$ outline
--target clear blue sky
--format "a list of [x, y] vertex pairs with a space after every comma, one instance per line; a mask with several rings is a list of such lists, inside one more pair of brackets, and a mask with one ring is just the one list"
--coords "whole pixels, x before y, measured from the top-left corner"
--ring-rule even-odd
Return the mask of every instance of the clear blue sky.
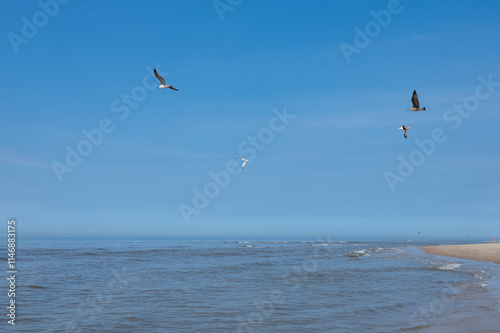
[[[0, 192], [2, 219], [21, 218], [19, 233], [27, 237], [242, 237], [311, 238], [328, 235], [333, 238], [440, 237], [500, 237], [500, 162], [498, 128], [500, 117], [500, 4], [496, 2], [372, 1], [218, 1], [181, 1], [71, 1], [66, 3], [27, 1], [6, 1], [0, 14], [1, 89], [0, 94]], [[241, 154], [252, 155], [245, 169], [216, 186], [209, 174], [223, 172]], [[150, 73], [155, 66], [178, 91], [150, 88], [159, 84]], [[412, 90], [416, 89], [425, 112], [408, 112]], [[88, 154], [71, 166], [67, 162], [68, 147]], [[101, 127], [102, 138], [96, 133], [92, 145], [82, 132]], [[213, 198], [196, 199], [195, 190], [205, 191], [207, 186]], [[411, 127], [405, 140], [399, 128], [403, 123]], [[275, 115], [286, 111], [291, 116], [282, 120]], [[53, 165], [65, 165], [58, 177]], [[426, 143], [427, 154], [417, 143]]]

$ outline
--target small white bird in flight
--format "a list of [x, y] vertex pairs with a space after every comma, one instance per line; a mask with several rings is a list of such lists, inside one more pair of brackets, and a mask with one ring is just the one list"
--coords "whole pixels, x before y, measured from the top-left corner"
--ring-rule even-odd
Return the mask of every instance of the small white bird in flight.
[[154, 73], [156, 77], [159, 81], [160, 81], [161, 85], [157, 87], [161, 89], [169, 88], [173, 90], [179, 91], [171, 85], [167, 85], [163, 77], [154, 69]]
[[408, 109], [410, 111], [424, 111], [427, 109], [424, 107], [420, 108], [419, 103], [418, 96], [416, 92], [416, 90], [414, 90], [411, 101], [412, 101], [413, 107]]
[[240, 156], [236, 157], [235, 159], [241, 158], [243, 160], [243, 164], [242, 164], [241, 168], [242, 170], [248, 161], [247, 159], [244, 158], [246, 157]]
[[405, 125], [401, 125], [403, 126], [398, 129], [401, 129], [403, 132], [403, 136], [404, 134], [405, 139], [407, 139], [407, 130], [411, 129], [411, 128]]

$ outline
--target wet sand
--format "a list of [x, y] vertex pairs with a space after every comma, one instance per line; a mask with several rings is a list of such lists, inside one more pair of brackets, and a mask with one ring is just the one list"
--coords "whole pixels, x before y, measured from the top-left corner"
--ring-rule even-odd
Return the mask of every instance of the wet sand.
[[498, 243], [477, 244], [457, 245], [449, 245], [429, 246], [419, 247], [428, 254], [445, 256], [459, 258], [491, 262], [500, 264], [500, 242]]

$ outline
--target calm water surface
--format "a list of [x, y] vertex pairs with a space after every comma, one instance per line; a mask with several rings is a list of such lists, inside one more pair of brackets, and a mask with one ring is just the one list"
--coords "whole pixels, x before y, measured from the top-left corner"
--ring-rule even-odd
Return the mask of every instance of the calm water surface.
[[[423, 243], [400, 242], [278, 241], [274, 242], [254, 241], [244, 242], [160, 240], [69, 240], [18, 240], [16, 312], [16, 327], [9, 326], [5, 317], [0, 331], [33, 332], [500, 332], [500, 287], [498, 281], [500, 265], [452, 258], [437, 257], [424, 254], [416, 247]], [[2, 304], [7, 304], [7, 282], [1, 284]]]

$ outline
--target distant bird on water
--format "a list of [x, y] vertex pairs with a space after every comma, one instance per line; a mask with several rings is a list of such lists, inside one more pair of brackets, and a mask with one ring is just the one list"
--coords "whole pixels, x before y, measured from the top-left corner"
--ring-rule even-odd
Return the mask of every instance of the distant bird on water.
[[157, 87], [161, 89], [169, 88], [173, 90], [178, 91], [178, 89], [174, 88], [171, 84], [167, 85], [163, 77], [154, 69], [154, 73], [157, 79], [159, 80], [161, 84], [161, 85]]
[[411, 129], [411, 128], [405, 125], [403, 125], [398, 129], [400, 129], [404, 132], [403, 133], [404, 136], [406, 140], [407, 138], [407, 130]]
[[235, 159], [241, 158], [243, 160], [243, 164], [242, 164], [241, 168], [242, 170], [248, 161], [247, 159], [244, 158], [246, 157], [240, 156], [236, 157]]
[[411, 101], [412, 101], [413, 107], [408, 109], [410, 111], [424, 111], [427, 109], [424, 107], [420, 108], [419, 103], [418, 96], [416, 92], [416, 90], [414, 90]]

